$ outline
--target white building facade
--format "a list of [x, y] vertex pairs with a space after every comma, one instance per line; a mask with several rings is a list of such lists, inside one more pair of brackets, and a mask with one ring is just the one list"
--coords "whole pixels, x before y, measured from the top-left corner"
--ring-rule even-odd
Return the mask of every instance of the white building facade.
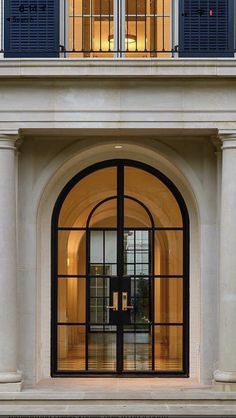
[[[9, 48], [0, 62], [0, 237], [0, 392], [19, 392], [44, 380], [57, 382], [56, 378], [89, 377], [99, 380], [104, 376], [116, 379], [122, 376], [137, 379], [161, 378], [163, 387], [170, 378], [174, 383], [179, 377], [186, 388], [193, 383], [220, 390], [234, 391], [236, 386], [236, 219], [235, 215], [236, 199], [236, 63], [231, 48], [210, 50], [208, 55], [200, 48], [192, 53], [187, 49], [178, 52], [173, 46], [182, 35], [179, 29], [178, 9], [169, 0], [165, 10], [149, 10], [150, 20], [136, 12], [136, 32], [126, 9], [122, 12], [123, 2], [116, 2], [100, 32], [101, 51], [83, 48], [83, 38], [86, 34], [86, 9], [73, 11], [76, 22], [74, 32], [83, 24], [75, 49], [56, 56], [31, 55]], [[151, 48], [152, 18], [155, 26], [155, 12], [157, 16], [169, 16], [168, 32], [162, 23], [163, 39], [171, 44], [160, 55], [161, 44]], [[145, 23], [145, 41], [149, 46], [136, 47]], [[94, 26], [90, 22], [89, 31], [98, 31], [95, 11]], [[130, 29], [122, 31], [122, 19], [131, 24]], [[72, 42], [70, 31], [66, 26], [67, 42]], [[71, 15], [69, 3], [62, 13]], [[108, 34], [107, 50], [102, 43]], [[25, 7], [33, 6], [33, 2], [26, 2]], [[66, 38], [61, 28], [60, 37]], [[115, 29], [108, 28], [112, 21]], [[208, 14], [215, 13], [214, 6]]]

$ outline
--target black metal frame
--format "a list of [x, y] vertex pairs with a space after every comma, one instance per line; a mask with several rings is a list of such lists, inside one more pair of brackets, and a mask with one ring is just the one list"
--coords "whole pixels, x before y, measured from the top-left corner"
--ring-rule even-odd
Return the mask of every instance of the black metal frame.
[[[66, 376], [74, 377], [79, 376], [98, 375], [107, 376], [113, 375], [124, 376], [139, 376], [150, 375], [161, 377], [189, 377], [189, 219], [187, 207], [181, 194], [174, 184], [164, 174], [150, 166], [143, 163], [130, 160], [121, 160], [117, 159], [105, 161], [91, 166], [74, 176], [61, 192], [57, 200], [53, 211], [51, 228], [52, 230], [51, 257], [52, 261], [51, 268], [52, 275], [51, 290], [51, 302], [52, 306], [51, 317], [51, 375], [55, 377]], [[91, 212], [85, 228], [76, 228], [58, 227], [58, 221], [61, 208], [66, 197], [73, 187], [82, 179], [93, 172], [108, 167], [117, 167], [117, 228], [108, 228], [110, 230], [121, 231], [117, 233], [117, 276], [124, 277], [123, 242], [123, 232], [126, 230], [149, 230], [152, 237], [151, 242], [152, 248], [150, 253], [154, 254], [154, 235], [156, 231], [164, 231], [181, 230], [183, 233], [183, 270], [182, 275], [164, 275], [154, 276], [154, 259], [150, 260], [152, 267], [152, 271], [148, 273], [151, 278], [152, 315], [151, 316], [152, 322], [150, 326], [153, 327], [152, 338], [152, 371], [143, 372], [123, 371], [123, 330], [121, 304], [122, 280], [118, 280], [119, 302], [119, 306], [117, 332], [118, 336], [117, 343], [117, 372], [88, 371], [88, 360], [86, 360], [86, 371], [62, 371], [57, 369], [57, 341], [58, 283], [57, 278], [66, 277], [66, 275], [58, 275], [58, 230], [82, 230], [88, 233], [93, 229], [102, 230], [107, 228], [89, 228], [89, 222], [92, 215], [101, 202], [99, 202]], [[133, 167], [141, 169], [155, 176], [167, 186], [174, 196], [179, 206], [182, 215], [183, 227], [179, 228], [161, 227], [155, 227], [152, 219], [150, 228], [124, 228], [124, 167]], [[183, 371], [161, 371], [159, 372], [154, 370], [154, 327], [159, 325], [166, 326], [181, 326], [183, 330]], [[181, 278], [183, 281], [183, 323], [154, 323], [154, 279], [161, 278], [168, 280], [168, 278]], [[89, 273], [89, 240], [86, 240], [87, 252], [86, 260], [87, 264], [87, 280], [91, 277]], [[61, 325], [83, 325], [76, 323], [70, 323], [58, 323]], [[89, 321], [86, 321], [86, 339], [88, 334]], [[78, 275], [70, 275], [70, 277], [81, 277]], [[115, 197], [110, 197], [104, 200], [107, 201]], [[86, 352], [86, 359], [88, 359], [88, 352]], [[90, 312], [87, 311], [87, 319]], [[88, 344], [86, 344], [86, 350], [88, 350]]]

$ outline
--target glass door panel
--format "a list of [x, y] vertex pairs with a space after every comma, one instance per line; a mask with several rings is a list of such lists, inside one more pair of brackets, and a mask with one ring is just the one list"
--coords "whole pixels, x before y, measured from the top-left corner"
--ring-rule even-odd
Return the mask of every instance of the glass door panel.
[[89, 57], [112, 57], [114, 48], [114, 15], [113, 6], [114, 0], [69, 0], [68, 8], [69, 22], [68, 41], [69, 56], [70, 58]]
[[152, 371], [152, 337], [151, 328], [147, 325], [140, 327], [134, 325], [132, 326], [124, 326], [124, 371], [129, 372], [135, 371], [144, 372]]
[[116, 342], [117, 336], [116, 327], [105, 326], [101, 331], [91, 332], [90, 330], [88, 337], [88, 371], [116, 371]]
[[152, 370], [152, 331], [151, 333], [152, 303], [151, 293], [152, 285], [152, 273], [151, 234], [149, 230], [124, 230], [124, 270], [125, 274], [122, 280], [122, 308], [124, 312], [124, 298], [125, 296], [127, 305], [125, 317], [123, 317], [124, 325], [124, 345], [123, 349], [124, 363], [124, 371], [148, 371]]
[[71, 326], [59, 325], [57, 331], [57, 351], [58, 367], [57, 365], [59, 371], [81, 371], [85, 370], [86, 366], [86, 326]]
[[[89, 257], [87, 287], [87, 296], [89, 308], [87, 315], [87, 335], [88, 357], [88, 371], [116, 371], [117, 336], [117, 332], [115, 312], [115, 307], [113, 310], [113, 303], [117, 303], [118, 299], [114, 301], [114, 294], [117, 294], [117, 231], [104, 229], [100, 230], [91, 229], [88, 234], [89, 240]], [[116, 308], [118, 311], [118, 303]]]
[[164, 58], [171, 57], [171, 0], [126, 0], [125, 21], [125, 45], [126, 57], [158, 57], [160, 56]]

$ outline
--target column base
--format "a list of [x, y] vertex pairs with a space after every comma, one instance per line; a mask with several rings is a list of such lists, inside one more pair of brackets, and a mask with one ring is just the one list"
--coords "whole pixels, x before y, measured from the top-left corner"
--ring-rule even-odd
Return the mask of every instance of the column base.
[[214, 373], [214, 379], [216, 382], [229, 383], [236, 383], [236, 371], [226, 371], [216, 370]]
[[236, 390], [236, 372], [228, 372], [218, 370], [214, 372], [214, 377], [213, 388], [215, 391], [228, 392], [235, 392]]
[[0, 393], [13, 392], [21, 392], [23, 383], [23, 381], [19, 382], [13, 383], [0, 383]]
[[0, 392], [17, 392], [21, 391], [22, 387], [22, 382], [23, 384], [22, 377], [22, 373], [19, 371], [15, 372], [0, 372]]

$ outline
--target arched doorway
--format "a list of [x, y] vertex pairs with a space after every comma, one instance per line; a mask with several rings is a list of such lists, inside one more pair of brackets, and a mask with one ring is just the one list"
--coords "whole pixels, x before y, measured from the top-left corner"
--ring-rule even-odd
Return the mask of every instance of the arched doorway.
[[188, 376], [189, 340], [188, 334], [189, 324], [189, 221], [187, 209], [182, 196], [172, 182], [160, 172], [145, 164], [129, 160], [110, 160], [92, 166], [75, 176], [61, 192], [54, 209], [52, 222], [52, 375], [70, 376], [75, 375], [134, 374], [138, 375], [151, 374], [172, 376], [177, 375]]

